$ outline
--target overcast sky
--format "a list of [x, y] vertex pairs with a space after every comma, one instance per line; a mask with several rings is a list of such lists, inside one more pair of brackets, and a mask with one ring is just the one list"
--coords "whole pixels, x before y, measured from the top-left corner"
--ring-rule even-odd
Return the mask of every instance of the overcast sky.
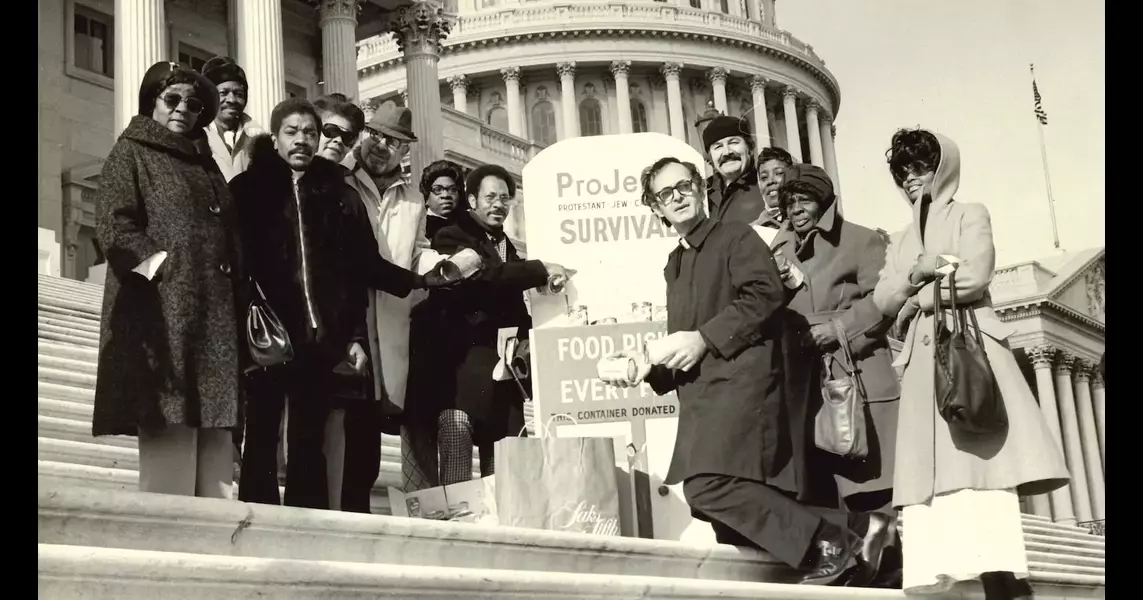
[[999, 266], [1053, 254], [1052, 235], [1028, 63], [1035, 62], [1036, 76], [1049, 124], [1044, 130], [1060, 240], [1065, 252], [1104, 245], [1105, 43], [1103, 3], [1053, 0], [777, 0], [777, 25], [811, 45], [840, 83], [842, 99], [836, 122], [840, 185], [847, 218], [864, 225], [896, 231], [911, 217], [887, 170], [884, 153], [896, 128], [921, 126], [941, 132], [956, 141], [962, 152], [962, 175], [958, 201], [985, 203], [992, 215]]

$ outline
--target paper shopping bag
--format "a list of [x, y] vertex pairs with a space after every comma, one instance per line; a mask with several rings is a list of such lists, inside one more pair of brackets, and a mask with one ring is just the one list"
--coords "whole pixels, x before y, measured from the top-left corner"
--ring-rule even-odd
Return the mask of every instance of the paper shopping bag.
[[494, 476], [489, 476], [459, 483], [405, 493], [393, 487], [388, 488], [392, 516], [477, 523], [491, 525], [498, 525], [495, 498], [495, 483]]
[[620, 515], [613, 440], [609, 438], [544, 438], [506, 438], [496, 443], [495, 450], [497, 478], [495, 493], [499, 524], [507, 526], [620, 536]]

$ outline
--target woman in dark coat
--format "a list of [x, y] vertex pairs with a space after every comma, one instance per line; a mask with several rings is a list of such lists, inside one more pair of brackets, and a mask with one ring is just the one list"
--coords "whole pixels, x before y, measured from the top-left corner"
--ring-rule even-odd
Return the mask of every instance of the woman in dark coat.
[[[770, 246], [783, 260], [785, 273], [795, 270], [804, 275], [791, 292], [787, 307], [800, 317], [791, 321], [804, 323], [802, 351], [790, 354], [799, 357], [799, 370], [806, 375], [813, 393], [819, 393], [824, 353], [835, 357], [834, 376], [845, 376], [837, 364], [844, 364], [844, 355], [840, 347], [835, 321], [840, 323], [866, 393], [866, 430], [870, 454], [863, 460], [849, 459], [816, 450], [814, 463], [834, 473], [839, 494], [851, 510], [862, 511], [875, 510], [892, 517], [892, 491], [900, 386], [892, 364], [886, 333], [894, 320], [883, 315], [871, 298], [884, 262], [886, 242], [879, 233], [844, 220], [838, 212], [831, 179], [823, 169], [807, 163], [787, 167], [780, 191], [780, 205], [783, 211], [783, 226]], [[891, 587], [900, 579], [894, 567], [894, 573], [885, 572], [886, 586]]]
[[564, 274], [562, 267], [535, 260], [521, 260], [502, 228], [515, 199], [515, 182], [502, 167], [487, 164], [470, 172], [465, 183], [472, 209], [459, 214], [454, 224], [442, 228], [433, 239], [433, 249], [447, 256], [468, 249], [476, 251], [484, 265], [473, 277], [448, 290], [436, 291], [414, 309], [410, 359], [410, 397], [415, 399], [406, 409], [406, 418], [437, 423], [441, 486], [471, 480], [472, 446], [479, 446], [482, 476], [494, 474], [493, 444], [504, 437], [515, 436], [524, 428], [522, 392], [513, 380], [495, 381], [492, 374], [500, 358], [497, 346], [500, 328], [518, 327], [518, 338], [525, 341], [532, 323], [523, 300], [523, 291], [547, 284], [549, 278]]
[[420, 183], [420, 190], [426, 204], [426, 236], [430, 241], [444, 227], [454, 223], [459, 215], [467, 212], [468, 206], [464, 183], [464, 168], [454, 162], [446, 160], [439, 160], [428, 165], [423, 171]]
[[93, 427], [93, 435], [138, 435], [141, 491], [228, 498], [233, 478], [232, 428], [238, 426], [240, 359], [235, 282], [240, 279], [238, 243], [227, 184], [205, 144], [203, 130], [215, 117], [219, 98], [213, 85], [195, 71], [167, 62], [154, 64], [145, 74], [139, 93], [139, 109], [113, 147], [103, 167], [97, 203], [97, 233], [111, 272], [105, 286]]

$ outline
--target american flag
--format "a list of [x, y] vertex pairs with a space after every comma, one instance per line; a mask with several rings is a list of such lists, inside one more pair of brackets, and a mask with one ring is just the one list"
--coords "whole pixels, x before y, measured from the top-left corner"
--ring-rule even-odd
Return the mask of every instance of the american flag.
[[1034, 100], [1034, 114], [1041, 125], [1048, 125], [1048, 117], [1042, 106], [1042, 99], [1036, 83], [1034, 71], [1034, 65], [1030, 64], [1030, 69], [1032, 73], [1032, 81]]

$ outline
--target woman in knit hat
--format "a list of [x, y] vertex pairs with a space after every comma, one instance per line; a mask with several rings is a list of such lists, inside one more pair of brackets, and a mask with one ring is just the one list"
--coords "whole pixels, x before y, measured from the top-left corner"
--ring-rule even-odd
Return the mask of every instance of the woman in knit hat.
[[[869, 528], [885, 528], [892, 539], [892, 491], [900, 388], [892, 363], [886, 333], [894, 322], [875, 306], [872, 295], [885, 259], [885, 241], [877, 232], [844, 220], [838, 212], [832, 180], [822, 168], [809, 164], [786, 166], [777, 199], [783, 213], [782, 226], [771, 245], [790, 293], [788, 324], [800, 323], [797, 333], [803, 343], [791, 375], [811, 390], [811, 414], [815, 414], [823, 401], [819, 389], [825, 356], [833, 356], [833, 364], [856, 368], [863, 384], [869, 455], [863, 459], [842, 457], [822, 451], [815, 452], [812, 468], [832, 473], [846, 508], [854, 512], [876, 511]], [[895, 547], [882, 563], [880, 548], [876, 553], [880, 572], [867, 584], [877, 587], [900, 587], [900, 556]], [[848, 365], [840, 344], [845, 342], [856, 365]], [[834, 366], [834, 376], [845, 376], [839, 367]]]
[[238, 426], [240, 363], [237, 284], [241, 279], [238, 241], [232, 219], [231, 198], [220, 170], [205, 149], [203, 130], [218, 112], [218, 93], [213, 84], [198, 73], [175, 63], [161, 62], [148, 69], [140, 86], [138, 113], [123, 131], [104, 163], [96, 205], [97, 234], [111, 271], [105, 285], [92, 435], [129, 435], [138, 436], [140, 485], [142, 491], [229, 499], [233, 477], [232, 428]]

